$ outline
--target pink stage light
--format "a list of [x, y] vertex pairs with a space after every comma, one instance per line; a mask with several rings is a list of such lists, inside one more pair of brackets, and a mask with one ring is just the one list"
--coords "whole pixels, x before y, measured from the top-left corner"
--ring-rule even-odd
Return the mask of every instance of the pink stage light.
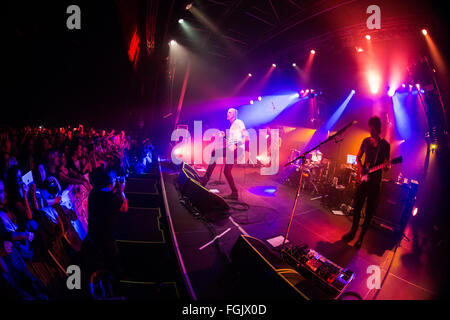
[[310, 53], [314, 55], [316, 52], [315, 50], [311, 50]]
[[418, 212], [418, 208], [416, 207], [414, 207], [412, 211], [412, 215], [415, 216], [416, 216]]
[[367, 75], [368, 83], [369, 83], [370, 91], [373, 94], [375, 94], [379, 92], [381, 79], [380, 80], [380, 76], [377, 73], [373, 71], [369, 71]]
[[421, 31], [424, 36], [426, 36], [428, 33], [426, 29], [422, 29]]
[[252, 74], [250, 73], [248, 73], [248, 77], [252, 77]]
[[365, 37], [367, 40], [371, 40], [371, 36], [370, 35], [366, 35]]
[[275, 68], [276, 66], [275, 62], [274, 64], [273, 62], [272, 67]]
[[178, 157], [182, 156], [182, 152], [181, 148], [177, 148], [174, 150], [174, 154]]

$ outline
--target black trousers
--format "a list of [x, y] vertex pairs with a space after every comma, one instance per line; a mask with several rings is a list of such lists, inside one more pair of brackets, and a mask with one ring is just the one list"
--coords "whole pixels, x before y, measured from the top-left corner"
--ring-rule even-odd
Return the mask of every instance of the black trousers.
[[[226, 149], [219, 149], [217, 153], [222, 154], [224, 159], [225, 165], [224, 170], [224, 174], [229, 185], [233, 193], [237, 193], [237, 189], [232, 175], [231, 173], [234, 163], [236, 160], [239, 154], [237, 148], [234, 152], [234, 156], [233, 163], [231, 164], [227, 164], [226, 161]], [[206, 180], [209, 180], [215, 168], [216, 164], [214, 160], [208, 167], [205, 176]], [[216, 155], [216, 150], [213, 150], [211, 157], [215, 157]]]
[[366, 207], [365, 216], [360, 237], [362, 239], [367, 231], [370, 225], [372, 218], [375, 213], [377, 208], [379, 195], [380, 191], [380, 181], [372, 181], [362, 182], [356, 191], [354, 201], [353, 221], [352, 226], [352, 232], [356, 232], [358, 228], [362, 209], [367, 198], [367, 203]]

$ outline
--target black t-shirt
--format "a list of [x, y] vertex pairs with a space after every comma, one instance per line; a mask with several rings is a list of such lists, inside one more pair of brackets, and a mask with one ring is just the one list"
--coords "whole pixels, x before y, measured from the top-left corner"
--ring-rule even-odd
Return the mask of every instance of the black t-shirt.
[[[371, 142], [371, 138], [369, 137], [364, 139], [361, 145], [361, 149], [365, 157], [364, 164], [363, 162], [364, 167], [369, 168], [381, 164], [386, 161], [390, 159], [390, 145], [385, 139], [381, 139], [377, 145], [378, 146], [374, 146]], [[369, 175], [370, 180], [374, 181], [381, 182], [382, 174], [382, 169], [374, 172]]]
[[88, 200], [88, 235], [92, 240], [102, 242], [114, 241], [114, 237], [113, 234], [117, 217], [120, 212], [120, 209], [123, 203], [123, 199], [121, 195], [110, 191], [103, 191], [94, 189], [90, 192]]

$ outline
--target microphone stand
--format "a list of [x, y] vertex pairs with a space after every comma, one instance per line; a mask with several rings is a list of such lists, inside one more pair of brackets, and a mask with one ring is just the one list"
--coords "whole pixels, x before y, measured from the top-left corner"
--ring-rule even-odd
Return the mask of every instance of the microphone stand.
[[282, 251], [284, 250], [286, 241], [287, 240], [292, 223], [298, 200], [300, 195], [303, 175], [303, 165], [306, 160], [306, 156], [313, 151], [317, 149], [322, 145], [334, 139], [338, 136], [342, 134], [346, 129], [353, 125], [357, 123], [357, 121], [353, 121], [334, 134], [330, 136], [325, 140], [321, 142], [311, 149], [305, 152], [301, 155], [285, 164], [285, 167], [301, 159], [300, 172], [300, 177], [294, 202], [293, 206], [291, 211], [290, 218], [282, 246]]

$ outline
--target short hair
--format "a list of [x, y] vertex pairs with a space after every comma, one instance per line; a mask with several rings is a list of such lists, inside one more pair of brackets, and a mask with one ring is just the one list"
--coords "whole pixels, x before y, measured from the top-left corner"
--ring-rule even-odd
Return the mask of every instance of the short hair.
[[371, 127], [373, 127], [378, 130], [381, 131], [381, 119], [377, 116], [373, 116], [369, 119], [368, 124]]
[[110, 167], [104, 168], [101, 166], [93, 170], [92, 175], [92, 181], [94, 188], [98, 190], [103, 188], [114, 182], [117, 176], [117, 175], [116, 171], [112, 168]]

